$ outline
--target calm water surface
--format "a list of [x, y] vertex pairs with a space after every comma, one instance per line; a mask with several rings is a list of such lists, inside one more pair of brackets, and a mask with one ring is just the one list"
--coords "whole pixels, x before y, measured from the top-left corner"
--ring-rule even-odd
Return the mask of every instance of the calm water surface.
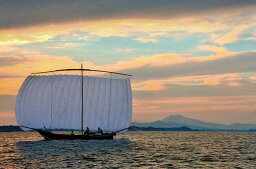
[[0, 168], [256, 168], [256, 133], [236, 132], [130, 132], [124, 135], [119, 135], [115, 140], [83, 141], [42, 141], [42, 139], [37, 133], [33, 132], [28, 133], [22, 132], [14, 133], [0, 133]]

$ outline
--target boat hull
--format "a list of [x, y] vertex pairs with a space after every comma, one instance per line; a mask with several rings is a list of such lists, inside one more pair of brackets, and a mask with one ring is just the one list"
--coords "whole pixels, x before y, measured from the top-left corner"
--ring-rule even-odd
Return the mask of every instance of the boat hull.
[[109, 139], [113, 139], [116, 134], [114, 133], [105, 133], [101, 134], [93, 133], [85, 135], [77, 135], [65, 134], [61, 134], [53, 133], [49, 131], [37, 130], [37, 131], [41, 136], [45, 138], [45, 140], [98, 140]]

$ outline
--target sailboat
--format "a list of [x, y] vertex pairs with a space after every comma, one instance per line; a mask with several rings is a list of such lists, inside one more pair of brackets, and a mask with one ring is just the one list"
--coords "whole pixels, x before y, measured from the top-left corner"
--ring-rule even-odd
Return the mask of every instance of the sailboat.
[[[16, 120], [20, 127], [25, 131], [35, 130], [43, 137], [47, 140], [60, 140], [65, 139], [72, 140], [79, 139], [83, 140], [96, 139], [113, 139], [116, 134], [128, 132], [127, 131], [130, 125], [132, 114], [132, 94], [130, 80], [131, 75], [122, 73], [99, 70], [84, 69], [82, 64], [80, 69], [64, 69], [41, 72], [33, 73], [26, 78], [19, 90], [16, 100]], [[95, 76], [100, 73], [110, 74], [109, 78], [99, 76]], [[70, 72], [81, 71], [81, 75], [75, 75]], [[96, 72], [94, 76], [87, 74], [87, 72]], [[68, 131], [68, 134], [66, 133], [53, 132], [54, 131]], [[120, 76], [118, 78], [112, 78], [112, 74]], [[73, 131], [80, 131], [79, 134], [74, 134]], [[58, 74], [61, 72], [68, 72], [68, 74]]]

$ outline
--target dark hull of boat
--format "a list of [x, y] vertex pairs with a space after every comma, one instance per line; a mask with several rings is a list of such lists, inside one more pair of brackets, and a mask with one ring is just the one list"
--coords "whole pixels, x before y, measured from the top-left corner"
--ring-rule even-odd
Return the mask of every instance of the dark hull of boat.
[[53, 133], [49, 131], [37, 130], [41, 135], [42, 136], [47, 140], [98, 140], [109, 139], [113, 139], [116, 134], [114, 133], [107, 133], [101, 134], [93, 133], [85, 135], [77, 135], [65, 134], [61, 134]]

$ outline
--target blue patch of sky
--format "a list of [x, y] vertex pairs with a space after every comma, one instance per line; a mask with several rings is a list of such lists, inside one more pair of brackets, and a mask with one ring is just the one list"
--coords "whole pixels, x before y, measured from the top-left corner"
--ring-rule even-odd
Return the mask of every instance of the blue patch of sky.
[[252, 33], [255, 31], [256, 31], [256, 27], [251, 27], [241, 33], [239, 36], [239, 38], [244, 39], [251, 38], [249, 37], [254, 37], [256, 36]]
[[233, 43], [226, 44], [224, 45], [228, 50], [238, 52], [244, 52], [249, 51], [256, 50], [256, 41], [254, 40], [241, 40], [237, 41]]
[[253, 76], [256, 76], [256, 72], [248, 72], [246, 73], [242, 73], [240, 76], [245, 79], [248, 79]]
[[[197, 46], [209, 44], [206, 40], [208, 39], [207, 35], [202, 33], [196, 33], [184, 35], [180, 40], [176, 38], [171, 36], [172, 31], [169, 36], [160, 36], [156, 37], [157, 42], [151, 42], [143, 43], [135, 39], [140, 37], [139, 33], [134, 34], [128, 37], [118, 37], [120, 36], [104, 37], [92, 36], [85, 32], [78, 31], [74, 31], [69, 34], [65, 35], [60, 35], [48, 41], [44, 42], [34, 43], [22, 45], [23, 48], [29, 48], [35, 50], [40, 51], [47, 54], [55, 56], [69, 56], [74, 60], [79, 62], [84, 61], [89, 61], [101, 65], [114, 63], [118, 61], [122, 61], [132, 59], [141, 56], [149, 56], [159, 54], [175, 53], [180, 54], [189, 54], [193, 56], [207, 56], [213, 53], [212, 52], [199, 50]], [[61, 48], [67, 43], [79, 44], [77, 46], [71, 47], [67, 47]], [[145, 34], [141, 33], [142, 38]]]
[[249, 51], [256, 50], [256, 40], [251, 40], [248, 38], [255, 38], [255, 34], [253, 34], [253, 31], [256, 31], [256, 29], [255, 27], [251, 27], [244, 31], [239, 35], [239, 40], [235, 42], [223, 45], [228, 49], [228, 50], [238, 52], [244, 52]]

